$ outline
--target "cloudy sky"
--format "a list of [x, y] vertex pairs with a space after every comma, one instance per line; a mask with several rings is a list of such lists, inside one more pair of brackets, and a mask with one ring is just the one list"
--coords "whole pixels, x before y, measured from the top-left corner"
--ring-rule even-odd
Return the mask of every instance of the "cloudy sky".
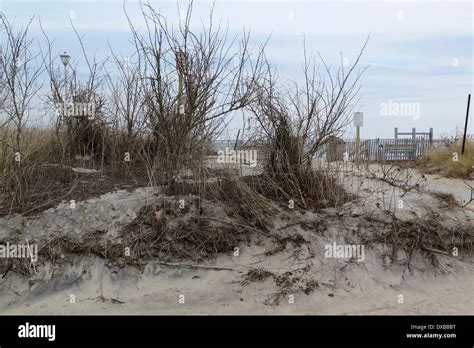
[[[414, 126], [420, 131], [426, 131], [433, 126], [435, 135], [450, 134], [463, 128], [468, 93], [473, 91], [473, 1], [241, 1], [216, 0], [214, 17], [229, 26], [230, 32], [239, 33], [245, 28], [251, 31], [254, 43], [263, 42], [271, 35], [267, 48], [268, 56], [285, 78], [300, 80], [304, 36], [308, 52], [319, 53], [332, 65], [338, 65], [342, 55], [350, 65], [370, 32], [370, 39], [361, 61], [361, 66], [370, 66], [361, 79], [361, 99], [357, 109], [364, 113], [363, 138], [392, 137], [394, 126], [401, 131], [410, 131]], [[37, 15], [49, 36], [54, 39], [58, 53], [68, 51], [79, 66], [83, 64], [79, 48], [69, 22], [71, 17], [79, 32], [83, 34], [89, 53], [100, 58], [109, 55], [107, 41], [125, 56], [130, 48], [128, 42], [130, 35], [123, 11], [123, 2], [114, 0], [0, 0], [0, 8], [10, 20], [19, 25], [27, 22], [32, 15]], [[177, 3], [184, 9], [186, 1], [149, 1], [171, 20], [178, 21]], [[207, 17], [212, 1], [195, 1], [194, 18]], [[126, 0], [125, 7], [135, 23], [140, 24], [138, 1]], [[32, 25], [32, 34], [41, 37], [37, 20]], [[353, 137], [355, 132], [350, 126], [345, 137]], [[474, 114], [468, 131], [474, 134]]]

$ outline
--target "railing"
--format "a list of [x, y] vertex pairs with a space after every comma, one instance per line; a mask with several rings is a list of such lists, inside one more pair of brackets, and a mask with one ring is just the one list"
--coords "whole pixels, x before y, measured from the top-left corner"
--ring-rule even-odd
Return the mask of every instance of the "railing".
[[[419, 159], [433, 144], [427, 137], [416, 137], [418, 138], [400, 139], [369, 139], [360, 141], [360, 160], [369, 161], [392, 161], [415, 160]], [[345, 159], [351, 161], [356, 160], [356, 140], [345, 140], [329, 144], [326, 149], [327, 159], [330, 161]]]
[[[431, 147], [442, 146], [442, 140], [430, 140], [430, 136], [420, 136], [415, 138], [383, 139], [368, 139], [360, 141], [360, 160], [367, 161], [395, 161], [416, 160], [423, 156]], [[356, 140], [347, 140], [340, 139], [325, 145], [321, 151], [318, 151], [318, 157], [327, 159], [329, 161], [341, 161], [345, 159], [349, 161], [356, 161]], [[233, 149], [236, 141], [234, 138], [229, 140], [215, 140], [214, 144], [217, 150], [222, 150], [226, 148]], [[239, 140], [237, 146], [238, 149], [244, 145], [246, 141]]]

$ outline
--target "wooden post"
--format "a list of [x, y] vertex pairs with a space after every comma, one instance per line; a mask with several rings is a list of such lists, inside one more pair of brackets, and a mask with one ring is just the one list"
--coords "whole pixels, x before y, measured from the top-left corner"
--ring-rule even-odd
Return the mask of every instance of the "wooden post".
[[234, 151], [237, 149], [239, 140], [240, 130], [239, 128], [235, 144], [234, 145]]
[[376, 155], [377, 161], [380, 161], [381, 160], [380, 155], [381, 157], [380, 141], [380, 140], [378, 137], [376, 140]]
[[462, 148], [462, 154], [464, 154], [465, 145], [467, 130], [468, 122], [469, 112], [470, 104], [471, 94], [468, 95], [468, 100], [466, 113], [465, 126], [463, 139]]
[[360, 159], [360, 127], [363, 126], [363, 113], [361, 112], [355, 112], [354, 115], [354, 125], [356, 128], [356, 157], [356, 161], [357, 163]]
[[433, 141], [433, 128], [430, 128], [429, 133], [429, 144], [432, 145]]
[[416, 138], [416, 128], [412, 128], [412, 138], [415, 142]]
[[358, 125], [356, 128], [356, 161], [358, 162], [360, 159], [360, 128]]
[[395, 127], [395, 139], [398, 139], [398, 129], [399, 128]]

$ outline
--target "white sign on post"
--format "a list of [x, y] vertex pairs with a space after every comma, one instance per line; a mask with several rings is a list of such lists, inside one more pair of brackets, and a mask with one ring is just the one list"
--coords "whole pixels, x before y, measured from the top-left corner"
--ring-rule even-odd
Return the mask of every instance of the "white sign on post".
[[361, 112], [355, 112], [354, 115], [354, 126], [357, 127], [362, 127], [363, 125], [363, 113]]

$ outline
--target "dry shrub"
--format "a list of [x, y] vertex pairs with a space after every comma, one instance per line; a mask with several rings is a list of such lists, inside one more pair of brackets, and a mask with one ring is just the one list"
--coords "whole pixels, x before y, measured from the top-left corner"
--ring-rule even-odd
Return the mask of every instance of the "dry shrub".
[[418, 249], [427, 250], [431, 249], [443, 251], [450, 254], [454, 246], [463, 249], [472, 250], [472, 246], [473, 238], [472, 231], [468, 226], [462, 227], [458, 227], [449, 229], [440, 222], [440, 216], [433, 214], [422, 220], [404, 221], [393, 219], [391, 233], [389, 240], [394, 246], [398, 246], [405, 250], [409, 250], [411, 255], [412, 250]]
[[236, 176], [227, 176], [220, 182], [219, 189], [214, 192], [214, 200], [223, 203], [229, 215], [245, 223], [263, 230], [265, 230], [270, 223], [268, 217], [273, 214], [274, 210], [268, 200], [250, 187], [245, 180]]
[[81, 116], [77, 117], [72, 117], [67, 119], [66, 124], [67, 129], [64, 140], [64, 143], [69, 154], [69, 159], [72, 160], [77, 156], [90, 156], [94, 161], [108, 160], [110, 157], [110, 148], [108, 132], [107, 128], [104, 122], [97, 118], [91, 119]]
[[139, 78], [143, 91], [143, 107], [148, 130], [154, 137], [153, 152], [160, 171], [159, 180], [171, 184], [175, 175], [194, 159], [201, 158], [208, 149], [209, 140], [224, 130], [228, 116], [248, 106], [255, 98], [256, 86], [254, 82], [260, 78], [264, 64], [264, 56], [261, 49], [253, 50], [250, 46], [248, 33], [231, 38], [225, 30], [213, 22], [213, 9], [209, 15], [210, 22], [197, 31], [191, 24], [192, 14], [192, 2], [184, 12], [185, 16], [180, 20], [179, 28], [174, 28], [163, 14], [148, 3], [141, 7], [140, 25], [146, 24], [140, 31], [126, 13], [136, 51], [137, 59], [142, 65], [139, 71]]
[[363, 244], [381, 243], [389, 245], [392, 245], [392, 260], [396, 260], [397, 251], [402, 250], [408, 255], [408, 266], [414, 251], [422, 250], [431, 254], [436, 253], [451, 255], [454, 247], [458, 248], [460, 253], [463, 252], [472, 253], [473, 239], [472, 226], [464, 226], [448, 227], [440, 221], [443, 221], [439, 214], [432, 212], [423, 219], [406, 221], [399, 219], [392, 215], [389, 223], [378, 219], [370, 218], [370, 226], [372, 227], [370, 235], [361, 236]]
[[287, 205], [289, 200], [293, 200], [295, 207], [312, 208], [325, 208], [333, 206], [337, 206], [346, 202], [350, 199], [350, 195], [346, 193], [342, 186], [337, 183], [335, 179], [329, 173], [322, 171], [318, 171], [302, 165], [291, 173], [284, 174], [282, 173], [259, 176], [257, 179], [258, 183], [257, 187], [261, 188], [261, 192], [264, 196], [273, 200], [282, 201]]
[[276, 71], [269, 65], [264, 79], [256, 81], [258, 92], [257, 98], [249, 106], [251, 117], [250, 122], [253, 126], [251, 138], [268, 146], [267, 156], [264, 161], [262, 186], [270, 197], [274, 199], [293, 200], [295, 204], [305, 208], [320, 208], [338, 204], [346, 201], [347, 196], [331, 177], [325, 173], [314, 171], [312, 162], [321, 152], [326, 144], [342, 135], [345, 128], [350, 122], [352, 111], [356, 104], [359, 78], [365, 69], [358, 70], [358, 64], [367, 43], [368, 37], [353, 65], [348, 68], [340, 67], [335, 69], [329, 67], [321, 56], [321, 65], [304, 49], [302, 79], [292, 81], [287, 84], [282, 83]]
[[327, 171], [313, 169], [300, 137], [293, 134], [287, 118], [281, 117], [274, 131], [275, 135], [268, 138], [267, 154], [263, 157], [263, 172], [260, 176], [250, 177], [245, 179], [255, 190], [271, 200], [284, 201], [286, 206], [291, 199], [296, 206], [307, 208], [325, 208], [338, 205], [347, 202], [350, 198], [343, 188]]
[[216, 207], [212, 205], [213, 215], [205, 215], [205, 209], [197, 196], [192, 201], [185, 201], [188, 208], [181, 210], [177, 199], [157, 206], [147, 206], [141, 209], [136, 219], [124, 228], [121, 235], [121, 245], [129, 247], [134, 258], [144, 259], [157, 258], [164, 261], [184, 259], [201, 260], [221, 253], [230, 252], [241, 243], [248, 243], [256, 229], [236, 223], [230, 219], [212, 217], [216, 212]]
[[[465, 145], [465, 151], [463, 155], [461, 154], [462, 146], [460, 143], [456, 143], [450, 144], [446, 147], [434, 148], [423, 156], [418, 163], [421, 168], [426, 172], [439, 174], [447, 177], [466, 178], [470, 178], [474, 172], [474, 142], [468, 141]], [[457, 153], [458, 159], [457, 161], [453, 160], [453, 154]]]
[[227, 215], [240, 223], [260, 229], [265, 230], [270, 223], [267, 218], [273, 214], [274, 210], [269, 200], [255, 190], [255, 183], [252, 182], [252, 178], [243, 178], [228, 171], [221, 173], [222, 176], [213, 181], [205, 180], [200, 180], [189, 182], [174, 182], [167, 190], [167, 195], [177, 195], [190, 194], [199, 196], [210, 201], [219, 203], [224, 209]]
[[295, 204], [307, 208], [310, 206], [320, 207], [321, 206], [327, 206], [326, 202], [333, 200], [337, 200], [338, 196], [332, 196], [325, 190], [331, 186], [334, 188], [333, 181], [328, 177], [319, 172], [314, 171], [309, 164], [303, 161], [304, 153], [302, 144], [298, 141], [299, 137], [291, 135], [291, 130], [288, 124], [288, 119], [283, 117], [276, 128], [276, 136], [272, 139], [269, 151], [269, 155], [264, 167], [263, 181], [260, 186], [264, 188], [264, 194], [274, 200], [293, 200]]
[[[107, 133], [110, 140], [108, 145], [110, 146], [110, 159], [105, 164], [105, 171], [109, 171], [112, 176], [117, 178], [126, 176], [133, 177], [139, 176], [148, 177], [149, 184], [155, 184], [157, 183], [150, 179], [149, 174], [152, 170], [153, 155], [151, 141], [150, 137], [145, 135], [137, 135], [132, 138], [120, 130], [109, 129]], [[129, 157], [131, 161], [125, 161], [126, 153]]]
[[[188, 182], [176, 181], [167, 187], [167, 197], [161, 205], [143, 207], [140, 211], [137, 218], [122, 231], [122, 244], [131, 248], [135, 256], [139, 258], [143, 257], [158, 258], [162, 260], [190, 259], [199, 260], [213, 256], [219, 253], [230, 252], [241, 243], [249, 243], [254, 233], [264, 233], [271, 224], [268, 218], [274, 211], [269, 201], [249, 187], [247, 183], [240, 177], [228, 174], [214, 181], [202, 180], [196, 180]], [[180, 207], [180, 199], [183, 199], [184, 207]]]

